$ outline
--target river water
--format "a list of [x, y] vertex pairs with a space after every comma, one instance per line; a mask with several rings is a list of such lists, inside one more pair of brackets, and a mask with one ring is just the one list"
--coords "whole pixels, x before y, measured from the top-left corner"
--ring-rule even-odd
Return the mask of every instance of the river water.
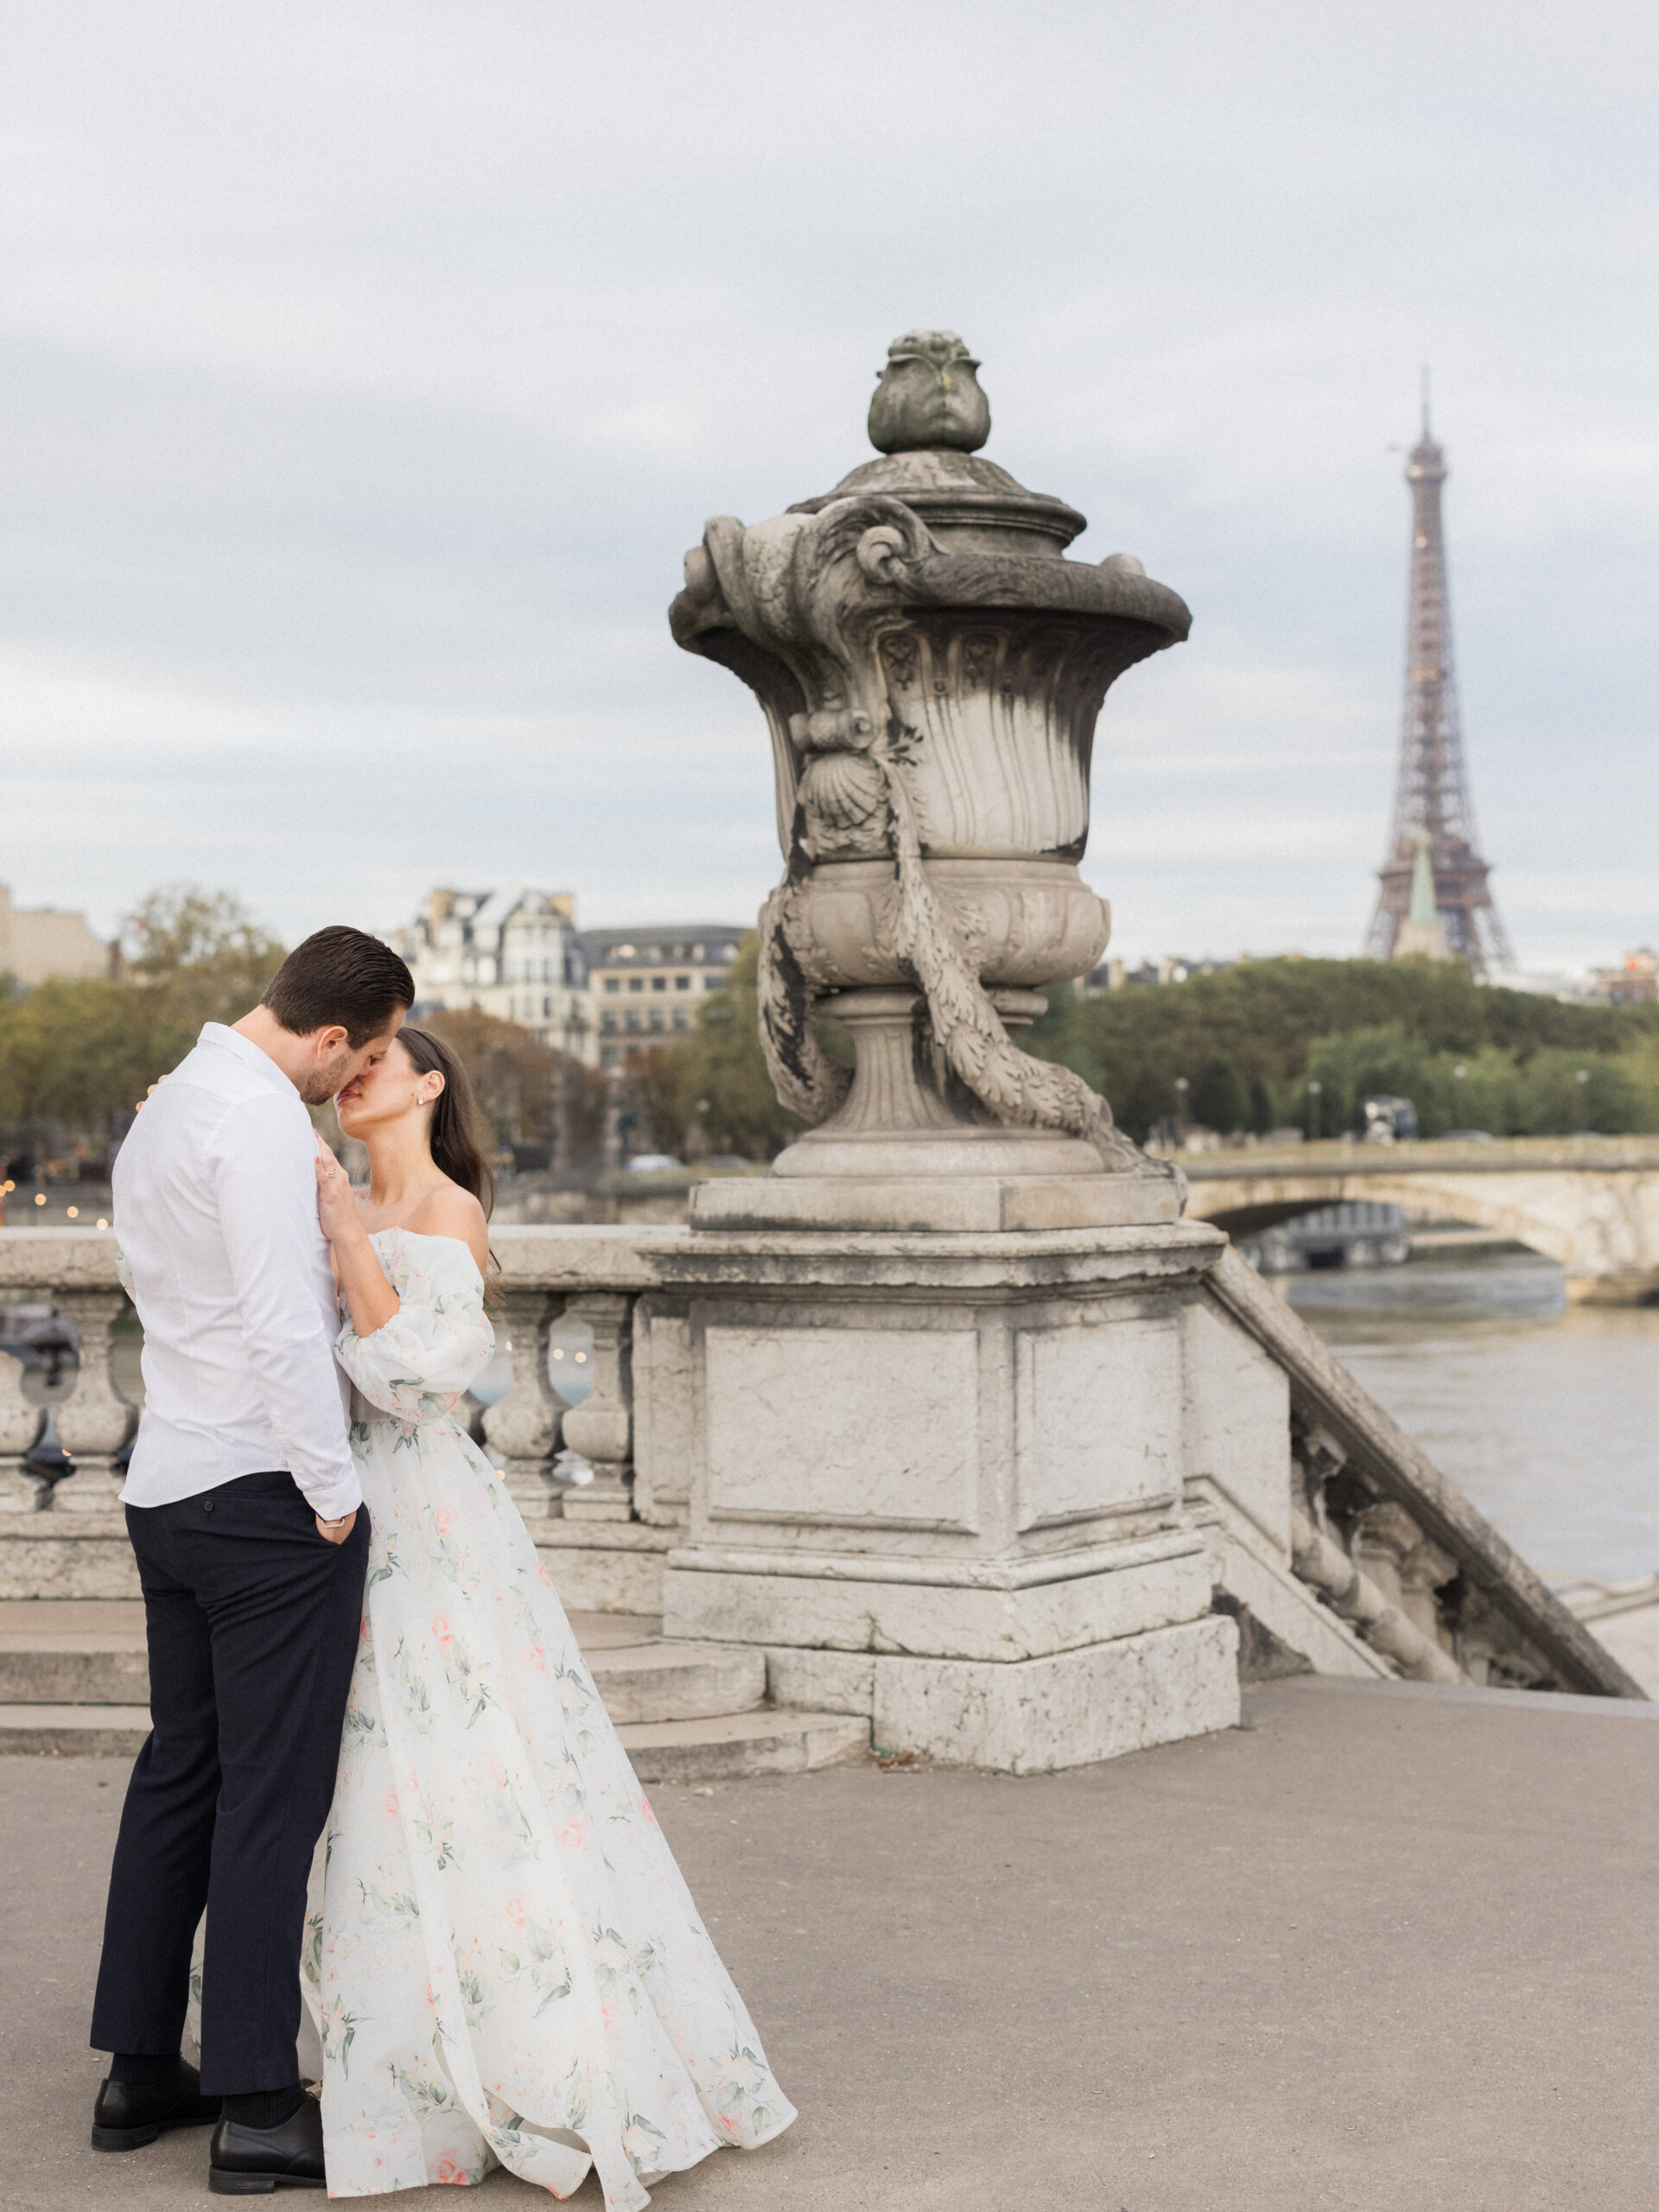
[[1278, 1287], [1361, 1382], [1539, 1573], [1552, 1582], [1630, 1580], [1659, 1573], [1659, 1309], [1568, 1307], [1559, 1268], [1529, 1252], [1432, 1256], [1393, 1268], [1309, 1273], [1278, 1279]]

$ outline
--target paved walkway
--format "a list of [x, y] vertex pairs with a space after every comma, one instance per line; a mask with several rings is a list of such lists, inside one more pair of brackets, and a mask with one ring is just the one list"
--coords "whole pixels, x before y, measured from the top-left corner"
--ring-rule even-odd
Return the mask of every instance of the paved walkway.
[[[1659, 2044], [1659, 1707], [1299, 1680], [1249, 1693], [1246, 1728], [1052, 1778], [862, 1767], [652, 1793], [667, 1831], [803, 2117], [780, 2143], [751, 2157], [726, 2152], [654, 2193], [664, 2212], [1649, 2212], [1656, 2196], [1655, 2047]], [[0, 2196], [9, 2212], [207, 2212], [204, 2134], [182, 2135], [118, 2160], [84, 2147], [98, 2061], [82, 2047], [107, 1862], [125, 1770], [117, 1761], [44, 1758], [0, 1762], [0, 1842], [7, 1871], [1, 1974], [8, 2131]], [[499, 2174], [485, 2185], [481, 2212], [524, 2212], [548, 2200]], [[400, 2198], [410, 2209], [456, 2201], [436, 2190]]]

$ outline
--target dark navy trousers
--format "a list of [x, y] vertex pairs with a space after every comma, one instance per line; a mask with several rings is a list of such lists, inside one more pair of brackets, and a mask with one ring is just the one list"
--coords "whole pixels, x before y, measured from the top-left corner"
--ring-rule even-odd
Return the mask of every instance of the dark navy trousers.
[[175, 1504], [126, 1510], [146, 1606], [152, 1729], [131, 1775], [114, 1858], [91, 2038], [96, 2050], [163, 2056], [178, 2051], [185, 2018], [194, 1936], [204, 1908], [207, 1912], [202, 1997], [201, 2088], [210, 2096], [276, 2089], [294, 2082], [301, 2001], [299, 1967], [309, 1865], [332, 1799], [345, 1708], [358, 1644], [369, 1534], [366, 1510], [343, 1545], [328, 1543], [289, 1472], [254, 1472]]

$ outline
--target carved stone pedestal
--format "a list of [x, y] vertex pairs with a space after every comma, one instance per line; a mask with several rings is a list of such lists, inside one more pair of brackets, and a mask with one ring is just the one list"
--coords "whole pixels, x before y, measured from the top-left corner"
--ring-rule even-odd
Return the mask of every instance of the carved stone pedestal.
[[642, 1357], [690, 1369], [678, 1437], [653, 1434], [652, 1459], [683, 1452], [692, 1475], [689, 1539], [668, 1555], [665, 1632], [766, 1647], [776, 1697], [871, 1715], [880, 1745], [963, 1764], [1027, 1770], [1061, 1768], [1231, 1724], [1237, 1713], [1235, 1624], [1212, 1613], [1205, 1540], [1184, 1506], [1183, 1314], [1220, 1242], [1206, 1227], [1175, 1226], [1038, 1235], [696, 1235], [663, 1264], [674, 1289], [640, 1299], [634, 1322]]
[[[690, 1217], [696, 1228], [894, 1230], [912, 1233], [1010, 1231], [1146, 1225], [1179, 1218], [1183, 1185], [1166, 1171], [1104, 1173], [1096, 1147], [1057, 1128], [1004, 1124], [978, 1108], [934, 1046], [925, 998], [917, 991], [869, 988], [842, 992], [825, 1001], [823, 1010], [842, 1022], [855, 1039], [856, 1065], [847, 1097], [836, 1114], [782, 1152], [767, 1177], [713, 1180], [693, 1186]], [[1027, 1026], [1046, 1003], [1038, 993], [1007, 989], [992, 995], [996, 1012], [1011, 1034]]]
[[[1151, 1225], [1179, 1218], [1181, 1190], [1175, 1183], [1128, 1174], [1078, 1176], [1010, 1173], [958, 1175], [773, 1176], [723, 1179], [693, 1185], [690, 1205], [691, 1224], [702, 1230], [868, 1230], [910, 1233], [1032, 1231]], [[1018, 1133], [986, 1132], [1005, 1140]]]

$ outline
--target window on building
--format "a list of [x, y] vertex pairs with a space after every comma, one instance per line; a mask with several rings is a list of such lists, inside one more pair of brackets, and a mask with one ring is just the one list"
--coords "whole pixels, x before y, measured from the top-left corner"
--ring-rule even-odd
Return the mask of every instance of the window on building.
[[653, 1008], [650, 1012], [648, 1019], [649, 1028], [654, 1032], [661, 1031], [664, 1025], [662, 1009]]
[[668, 988], [668, 979], [664, 976], [653, 976], [651, 980], [651, 987], [653, 992], [661, 993]]
[[601, 1046], [601, 1060], [602, 1065], [611, 1066], [618, 1064], [621, 1057], [620, 1046], [613, 1045]]
[[553, 1001], [550, 995], [544, 995], [542, 1002], [542, 1011], [543, 1019], [548, 1019], [551, 1017], [553, 1011]]
[[620, 988], [620, 980], [614, 976], [607, 976], [603, 981], [603, 991], [608, 995], [619, 994]]
[[677, 1007], [672, 1013], [672, 1027], [678, 1032], [690, 1028], [690, 1019], [684, 1009]]
[[631, 1033], [638, 1033], [641, 1027], [641, 1018], [639, 1013], [633, 1010], [629, 1010], [626, 1016], [626, 1028]]
[[679, 992], [688, 991], [691, 987], [692, 978], [685, 974], [674, 977], [674, 988]]
[[607, 1009], [601, 1015], [601, 1027], [602, 1031], [607, 1033], [614, 1033], [618, 1027], [618, 1016], [613, 1013]]
[[630, 993], [641, 993], [645, 987], [644, 978], [639, 976], [630, 976], [627, 981], [627, 987]]

